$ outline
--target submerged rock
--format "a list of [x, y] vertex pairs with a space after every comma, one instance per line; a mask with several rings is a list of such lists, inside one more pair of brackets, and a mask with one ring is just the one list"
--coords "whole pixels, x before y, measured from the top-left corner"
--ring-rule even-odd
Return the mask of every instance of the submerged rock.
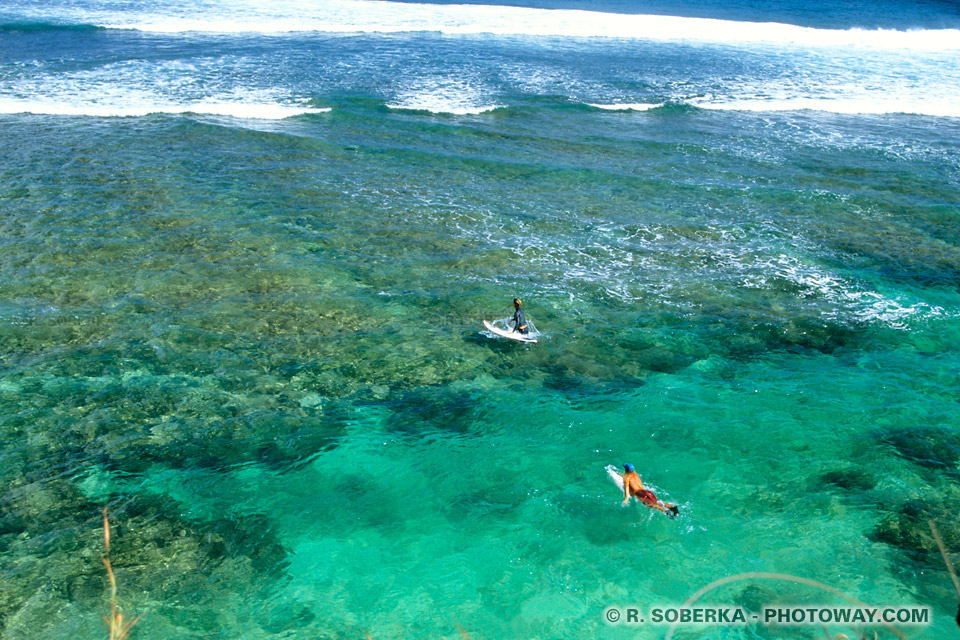
[[391, 410], [388, 426], [391, 431], [404, 434], [423, 434], [433, 430], [450, 433], [467, 433], [481, 422], [484, 406], [478, 400], [480, 394], [467, 391], [452, 391], [442, 387], [426, 387], [419, 389], [397, 392], [388, 404]]
[[[212, 604], [259, 588], [265, 576], [278, 577], [286, 568], [287, 552], [265, 515], [231, 513], [208, 521], [184, 517], [185, 506], [173, 499], [154, 495], [127, 496], [111, 513], [111, 558], [125, 610], [140, 613], [159, 606], [151, 615], [189, 627], [201, 634], [219, 629], [222, 621], [213, 620], [205, 630], [196, 628], [202, 612], [215, 609]], [[89, 500], [67, 480], [54, 479], [24, 491], [6, 491], [1, 505], [4, 581], [0, 588], [0, 636], [14, 638], [42, 637], [52, 625], [62, 625], [63, 607], [76, 607], [77, 618], [103, 611], [108, 585], [100, 559], [103, 554], [102, 505]]]
[[819, 485], [833, 486], [842, 489], [853, 492], [862, 492], [871, 490], [876, 486], [877, 482], [874, 476], [862, 470], [853, 468], [847, 468], [829, 471], [818, 476], [815, 480]]
[[889, 431], [878, 436], [880, 442], [893, 448], [898, 455], [925, 468], [945, 471], [953, 475], [957, 475], [960, 458], [960, 434], [942, 427], [932, 426], [916, 426]]
[[960, 524], [955, 515], [956, 511], [941, 503], [927, 500], [910, 500], [901, 505], [896, 511], [885, 515], [870, 534], [871, 540], [893, 546], [908, 554], [911, 559], [943, 567], [942, 558], [930, 527], [930, 521], [935, 522], [945, 546], [949, 550], [960, 550]]
[[799, 317], [780, 324], [758, 324], [753, 331], [763, 340], [765, 350], [794, 348], [809, 349], [825, 353], [831, 353], [842, 347], [846, 346], [856, 338], [857, 331], [849, 327], [833, 322], [824, 322], [818, 319]]

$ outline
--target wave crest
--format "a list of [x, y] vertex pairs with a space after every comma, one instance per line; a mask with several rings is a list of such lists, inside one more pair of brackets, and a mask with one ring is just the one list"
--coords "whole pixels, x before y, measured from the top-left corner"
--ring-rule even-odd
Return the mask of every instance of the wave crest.
[[750, 44], [793, 45], [805, 47], [862, 47], [878, 49], [909, 49], [939, 51], [960, 49], [960, 29], [895, 30], [887, 29], [822, 29], [779, 23], [763, 23], [704, 18], [625, 14], [565, 9], [547, 9], [492, 5], [438, 5], [366, 0], [332, 0], [316, 5], [298, 3], [237, 1], [208, 3], [205, 15], [94, 12], [79, 17], [105, 27], [164, 33], [208, 32], [213, 33], [289, 33], [298, 32], [367, 33], [430, 32], [454, 35], [485, 34], [519, 36], [567, 37], [667, 41], [691, 41], [738, 45]]
[[129, 106], [91, 102], [79, 102], [48, 100], [19, 100], [18, 99], [0, 99], [0, 114], [22, 114], [105, 117], [137, 117], [155, 114], [184, 114], [188, 113], [232, 117], [242, 119], [278, 120], [304, 114], [329, 112], [330, 108], [318, 108], [266, 103], [215, 102], [138, 104]]

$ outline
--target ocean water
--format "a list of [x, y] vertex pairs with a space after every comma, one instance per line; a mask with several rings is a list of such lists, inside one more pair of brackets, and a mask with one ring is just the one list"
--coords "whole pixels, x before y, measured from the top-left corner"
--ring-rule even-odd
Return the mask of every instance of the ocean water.
[[[476, 4], [302, 0], [165, 2], [7, 0], [0, 16], [0, 638], [102, 638], [110, 591], [103, 565], [101, 510], [109, 506], [120, 606], [138, 621], [132, 639], [503, 638], [664, 638], [666, 626], [605, 624], [609, 606], [675, 606], [712, 581], [747, 572], [780, 572], [815, 580], [870, 604], [930, 606], [932, 622], [903, 631], [913, 639], [955, 635], [956, 595], [927, 523], [933, 518], [956, 561], [960, 549], [960, 6], [936, 1], [540, 0]], [[721, 587], [703, 601], [757, 611], [765, 605], [841, 603], [835, 596], [790, 582], [751, 579]], [[676, 521], [621, 501], [603, 467], [630, 461], [660, 496], [682, 506]], [[821, 628], [681, 627], [676, 638], [824, 638]], [[541, 333], [538, 345], [512, 344], [484, 333], [481, 322], [509, 316], [516, 296]]]

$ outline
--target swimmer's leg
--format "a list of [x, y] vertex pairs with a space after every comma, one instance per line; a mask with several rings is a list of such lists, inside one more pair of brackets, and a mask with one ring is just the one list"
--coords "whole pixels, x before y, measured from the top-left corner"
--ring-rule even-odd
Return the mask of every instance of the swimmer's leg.
[[657, 509], [667, 514], [667, 510], [663, 507], [661, 502], [651, 492], [644, 490], [635, 495], [636, 499], [650, 508]]
[[658, 509], [665, 514], [671, 517], [675, 517], [679, 515], [679, 510], [677, 505], [666, 503], [658, 499], [644, 502], [650, 507]]

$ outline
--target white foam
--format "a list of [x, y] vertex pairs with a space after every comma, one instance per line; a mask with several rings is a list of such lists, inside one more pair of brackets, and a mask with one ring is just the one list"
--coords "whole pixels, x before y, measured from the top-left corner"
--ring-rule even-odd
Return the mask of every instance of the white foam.
[[815, 111], [843, 114], [872, 115], [895, 114], [913, 114], [955, 118], [960, 117], [960, 99], [951, 100], [943, 99], [926, 99], [915, 95], [902, 98], [897, 96], [885, 97], [815, 98], [765, 99], [736, 99], [713, 101], [700, 101], [690, 102], [694, 106], [705, 109], [720, 110], [759, 112]]
[[168, 61], [159, 64], [135, 60], [112, 63], [94, 68], [55, 73], [44, 73], [22, 77], [0, 78], [0, 113], [9, 114], [29, 113], [51, 115], [114, 117], [133, 117], [162, 113], [178, 114], [189, 113], [224, 116], [242, 119], [276, 120], [309, 113], [322, 113], [330, 109], [313, 107], [275, 89], [236, 86], [224, 79], [224, 74], [217, 72], [224, 66], [235, 65], [236, 61], [225, 58], [211, 58], [201, 62]]
[[242, 119], [253, 119], [276, 120], [309, 113], [323, 113], [332, 110], [327, 108], [297, 107], [283, 104], [212, 102], [202, 102], [179, 104], [140, 104], [129, 106], [91, 102], [59, 102], [53, 99], [47, 100], [24, 100], [0, 98], [0, 114], [25, 114], [106, 117], [138, 117], [153, 114], [180, 114], [189, 113], [224, 116]]
[[604, 110], [621, 111], [645, 111], [663, 106], [663, 103], [626, 103], [604, 104], [588, 103], [590, 106]]
[[437, 32], [454, 35], [484, 34], [706, 42], [738, 45], [747, 44], [796, 45], [804, 47], [861, 47], [877, 49], [960, 50], [960, 30], [821, 29], [777, 23], [761, 23], [699, 18], [608, 13], [578, 10], [543, 9], [489, 5], [437, 5], [365, 0], [331, 0], [321, 3], [293, 0], [254, 2], [250, 0], [225, 0], [208, 3], [202, 10], [208, 15], [169, 15], [127, 12], [86, 14], [84, 18], [106, 27], [165, 33], [207, 32], [218, 33], [253, 32], [271, 34], [314, 31], [341, 33]]
[[781, 254], [761, 263], [762, 271], [760, 275], [754, 273], [743, 279], [743, 285], [749, 288], [764, 288], [769, 286], [769, 279], [778, 278], [791, 282], [799, 288], [797, 296], [801, 298], [818, 298], [828, 302], [836, 308], [833, 312], [825, 311], [825, 315], [842, 319], [845, 315], [863, 323], [876, 322], [895, 329], [908, 329], [907, 321], [914, 317], [929, 317], [945, 315], [946, 311], [941, 307], [921, 302], [905, 303], [900, 300], [889, 298], [877, 292], [862, 289], [857, 284], [813, 266], [805, 264], [795, 257]]
[[486, 91], [477, 83], [456, 79], [441, 78], [443, 79], [424, 79], [416, 82], [403, 91], [398, 99], [386, 105], [390, 109], [428, 111], [433, 113], [461, 115], [475, 115], [491, 111], [501, 106], [490, 102], [486, 95]]
[[427, 98], [417, 99], [416, 98], [399, 103], [393, 103], [385, 105], [389, 108], [397, 110], [406, 110], [427, 111], [439, 114], [466, 115], [475, 115], [485, 113], [500, 108], [500, 105], [477, 106], [462, 105], [455, 102], [437, 101]]

